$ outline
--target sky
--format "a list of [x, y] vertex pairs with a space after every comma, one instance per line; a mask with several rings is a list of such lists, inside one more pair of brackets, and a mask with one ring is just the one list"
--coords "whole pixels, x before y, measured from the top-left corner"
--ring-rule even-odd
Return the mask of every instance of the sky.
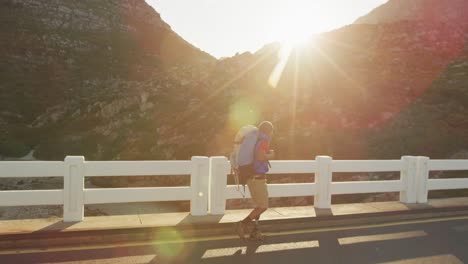
[[277, 41], [297, 43], [311, 35], [327, 31], [350, 24], [359, 17], [366, 14], [388, 0], [146, 0], [161, 16], [164, 21], [169, 24], [174, 31], [195, 46], [218, 58], [232, 56], [237, 52], [241, 53], [247, 51], [255, 52], [266, 44]]

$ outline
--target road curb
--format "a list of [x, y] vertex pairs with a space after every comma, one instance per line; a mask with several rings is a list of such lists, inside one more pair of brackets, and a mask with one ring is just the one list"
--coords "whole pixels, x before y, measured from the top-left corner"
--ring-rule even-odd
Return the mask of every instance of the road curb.
[[[205, 237], [209, 237], [234, 234], [234, 227], [233, 223], [224, 223], [208, 224], [183, 224], [170, 227], [141, 227], [120, 229], [63, 231], [45, 230], [40, 232], [36, 232], [17, 234], [0, 234], [0, 251], [20, 249], [44, 249], [62, 246], [92, 245], [100, 245], [116, 243], [123, 243], [131, 241], [142, 241], [171, 240], [184, 238]], [[348, 215], [308, 217], [285, 219], [277, 219], [261, 221], [261, 227], [264, 232], [281, 232], [295, 230], [360, 226], [365, 225], [375, 225], [387, 223], [426, 219], [431, 219], [462, 216], [468, 216], [468, 206], [461, 207], [419, 209], [418, 210], [357, 214]]]

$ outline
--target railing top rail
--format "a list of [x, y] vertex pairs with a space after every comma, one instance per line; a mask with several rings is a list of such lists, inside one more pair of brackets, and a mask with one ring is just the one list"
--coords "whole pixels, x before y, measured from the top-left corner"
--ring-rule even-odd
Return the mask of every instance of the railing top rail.
[[[270, 160], [271, 167], [268, 174], [298, 174], [315, 173], [317, 168], [316, 161], [312, 160]], [[227, 161], [227, 165], [230, 169], [230, 163], [231, 162]]]
[[462, 160], [461, 159], [457, 160], [439, 160], [435, 159], [433, 160], [429, 160], [428, 165], [430, 171], [434, 171], [441, 170], [439, 171], [450, 170], [468, 170], [468, 159]]
[[85, 163], [85, 176], [134, 176], [157, 175], [190, 175], [192, 162], [190, 161], [90, 161]]

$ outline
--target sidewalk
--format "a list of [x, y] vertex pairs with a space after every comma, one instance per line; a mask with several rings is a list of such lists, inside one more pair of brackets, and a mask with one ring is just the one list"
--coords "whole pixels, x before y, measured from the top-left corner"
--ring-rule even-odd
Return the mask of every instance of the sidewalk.
[[[172, 213], [102, 216], [93, 216], [85, 217], [83, 222], [73, 223], [64, 223], [61, 218], [13, 220], [0, 221], [0, 240], [17, 235], [22, 236], [36, 236], [42, 233], [51, 235], [51, 233], [59, 234], [82, 232], [131, 229], [172, 227], [179, 228], [189, 228], [206, 227], [213, 228], [215, 224], [218, 227], [225, 227], [244, 218], [252, 210], [245, 209], [241, 210], [227, 210], [224, 215], [192, 216], [187, 212], [181, 213]], [[317, 209], [312, 206], [270, 208], [262, 216], [262, 224], [268, 224], [288, 222], [303, 222], [316, 223], [326, 219], [329, 224], [331, 220], [348, 220], [369, 217], [384, 217], [390, 220], [389, 216], [403, 214], [407, 215], [415, 213], [429, 213], [443, 209], [457, 208], [468, 210], [468, 198], [449, 198], [445, 199], [430, 200], [428, 204], [405, 204], [398, 202], [387, 202], [332, 205], [331, 209]]]

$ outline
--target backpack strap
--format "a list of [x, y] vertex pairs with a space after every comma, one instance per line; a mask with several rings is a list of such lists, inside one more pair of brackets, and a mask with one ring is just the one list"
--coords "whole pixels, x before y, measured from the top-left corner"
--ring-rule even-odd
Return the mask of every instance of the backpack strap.
[[260, 142], [264, 140], [266, 140], [259, 137], [257, 140], [253, 151], [254, 151], [254, 163], [257, 159], [257, 147]]
[[245, 137], [246, 136], [242, 137], [239, 141], [234, 141], [234, 144], [240, 144], [244, 141]]
[[239, 179], [239, 171], [231, 168], [231, 174], [235, 175], [234, 176], [235, 182], [237, 186], [236, 189], [241, 195], [243, 200], [247, 199], [246, 198], [245, 184], [242, 184], [243, 186], [244, 191], [242, 192], [240, 188], [240, 184], [241, 186]]

